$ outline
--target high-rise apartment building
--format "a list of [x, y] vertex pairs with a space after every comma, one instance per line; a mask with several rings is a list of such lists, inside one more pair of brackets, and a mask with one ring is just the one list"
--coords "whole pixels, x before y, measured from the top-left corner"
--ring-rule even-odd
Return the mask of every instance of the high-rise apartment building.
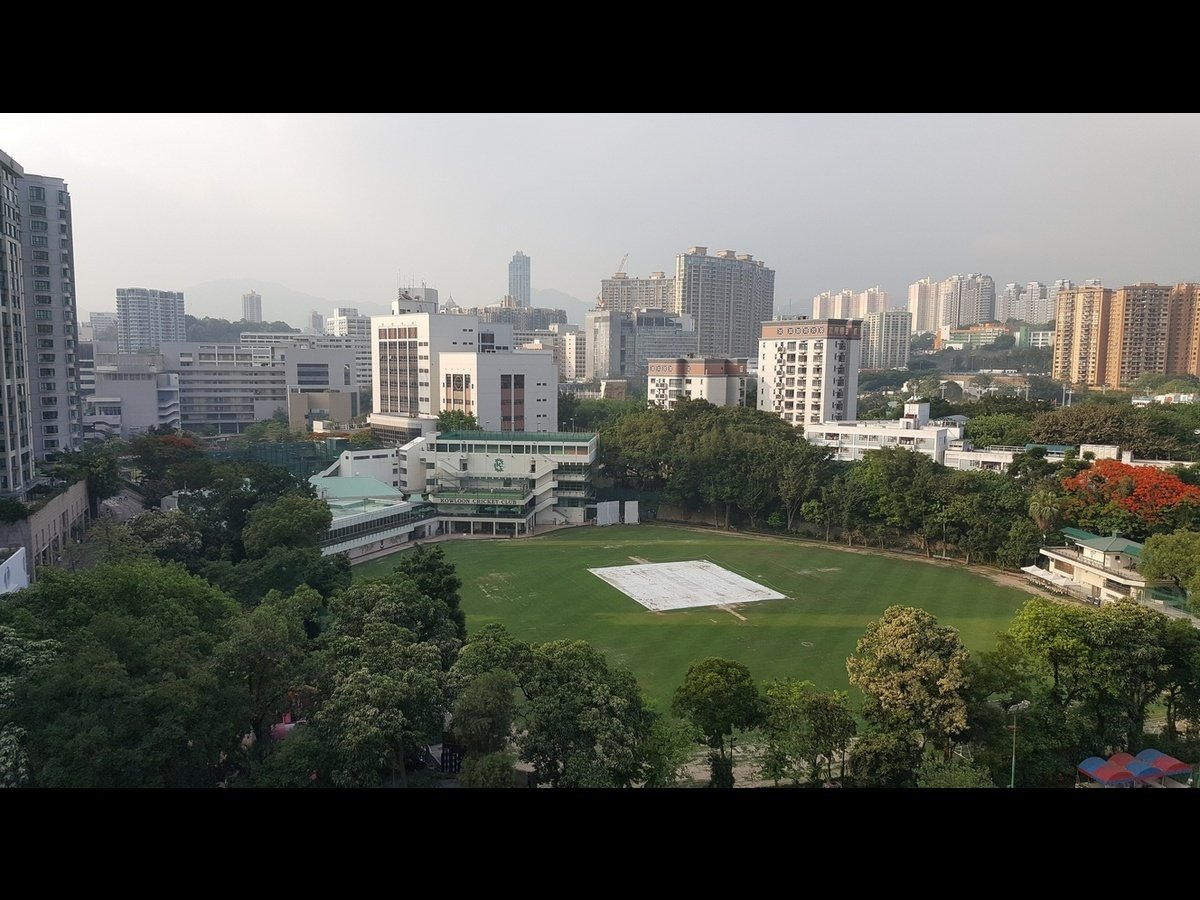
[[948, 325], [955, 327], [993, 321], [995, 314], [995, 286], [991, 276], [979, 274], [952, 275], [938, 284], [939, 325]]
[[1113, 387], [1126, 386], [1145, 374], [1200, 374], [1194, 365], [1197, 355], [1197, 303], [1199, 284], [1187, 283], [1170, 286], [1147, 283], [1115, 289], [1112, 297], [1108, 334], [1108, 350], [1103, 383]]
[[1109, 317], [1113, 291], [1096, 285], [1086, 285], [1058, 291], [1056, 299], [1056, 324], [1052, 363], [1052, 378], [1066, 382], [1099, 385], [1104, 383], [1107, 359]]
[[888, 293], [877, 286], [858, 293], [845, 288], [839, 292], [825, 292], [814, 297], [812, 319], [845, 318], [863, 318], [867, 313], [885, 311], [888, 307]]
[[186, 328], [183, 293], [135, 288], [116, 290], [116, 299], [118, 322], [118, 349], [121, 354], [156, 350], [165, 342], [186, 342]]
[[911, 335], [911, 314], [906, 310], [887, 310], [867, 313], [863, 318], [862, 337], [862, 369], [889, 369], [907, 367], [909, 358]]
[[[77, 359], [79, 334], [75, 294], [73, 232], [71, 198], [64, 179], [26, 174], [18, 185], [22, 217], [31, 240], [24, 245], [24, 267], [26, 286], [26, 344], [29, 355], [29, 395], [34, 417], [33, 446], [36, 460], [78, 448], [82, 442], [82, 410]], [[50, 246], [33, 246], [34, 237], [49, 237]]]
[[118, 319], [115, 312], [91, 312], [88, 320], [92, 330], [92, 339], [96, 341], [116, 341], [118, 332]]
[[630, 313], [637, 309], [672, 309], [675, 299], [675, 280], [666, 276], [664, 272], [652, 272], [649, 278], [632, 278], [622, 272], [618, 272], [608, 279], [603, 279], [597, 305], [599, 309]]
[[693, 320], [688, 315], [670, 313], [660, 309], [639, 309], [629, 313], [612, 310], [590, 310], [585, 313], [584, 337], [587, 347], [586, 379], [601, 378], [626, 378], [639, 383], [647, 377], [647, 359], [654, 357], [679, 357], [694, 353], [696, 338]]
[[795, 426], [854, 419], [857, 411], [857, 391], [862, 349], [862, 322], [858, 320], [816, 320], [800, 318], [760, 322], [757, 407], [761, 410], [774, 413]]
[[757, 355], [760, 325], [772, 317], [774, 304], [774, 271], [749, 254], [738, 254], [732, 250], [722, 250], [710, 257], [706, 247], [693, 247], [676, 257], [674, 312], [690, 315], [695, 324], [696, 340], [694, 355], [730, 358], [748, 358]]
[[1053, 376], [1059, 380], [1096, 386], [1124, 387], [1146, 374], [1181, 374], [1200, 375], [1200, 283], [1183, 283], [1172, 286], [1144, 282], [1111, 291], [1090, 281], [1080, 287], [1058, 291], [1053, 363]]
[[908, 286], [908, 310], [912, 318], [912, 334], [931, 333], [937, 331], [940, 321], [940, 311], [938, 305], [938, 286], [929, 276]]
[[518, 307], [527, 308], [531, 307], [531, 282], [530, 257], [518, 250], [510, 262], [508, 269], [508, 296], [513, 297]]
[[[25, 317], [27, 312], [23, 271], [23, 247], [25, 232], [22, 226], [21, 199], [23, 167], [5, 153], [0, 152], [0, 287], [0, 378], [0, 423], [4, 426], [0, 439], [0, 495], [23, 497], [33, 477], [32, 420], [27, 365], [31, 364], [26, 346]], [[50, 251], [48, 231], [29, 231], [30, 246], [40, 250]]]
[[242, 295], [242, 319], [247, 322], [254, 323], [259, 323], [263, 322], [261, 297], [257, 292], [251, 291]]

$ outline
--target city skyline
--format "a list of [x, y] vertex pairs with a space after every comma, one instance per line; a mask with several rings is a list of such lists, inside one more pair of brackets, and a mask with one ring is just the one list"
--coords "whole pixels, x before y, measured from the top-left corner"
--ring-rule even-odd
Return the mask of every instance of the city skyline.
[[[261, 115], [21, 114], [0, 115], [0, 146], [30, 173], [64, 179], [72, 195], [80, 315], [111, 310], [116, 287], [170, 285], [185, 292], [195, 284], [231, 279], [263, 279], [346, 306], [385, 306], [400, 286], [427, 285], [466, 308], [497, 303], [507, 291], [509, 263], [517, 247], [537, 261], [531, 289], [560, 291], [590, 306], [618, 267], [640, 279], [665, 270], [691, 245], [751, 254], [776, 272], [775, 309], [777, 315], [808, 315], [817, 294], [878, 284], [900, 306], [910, 283], [965, 272], [990, 273], [997, 284], [1099, 279], [1105, 286], [1200, 281], [1193, 259], [1200, 228], [1189, 214], [1190, 198], [1200, 194], [1200, 116], [1193, 114], [1084, 115], [578, 114]], [[263, 318], [301, 324], [310, 310], [287, 307], [263, 294]], [[242, 288], [221, 308], [188, 309], [193, 314], [232, 318], [239, 312]], [[353, 268], [328, 264], [340, 257], [356, 259]], [[310, 189], [316, 171], [322, 187], [316, 197]]]

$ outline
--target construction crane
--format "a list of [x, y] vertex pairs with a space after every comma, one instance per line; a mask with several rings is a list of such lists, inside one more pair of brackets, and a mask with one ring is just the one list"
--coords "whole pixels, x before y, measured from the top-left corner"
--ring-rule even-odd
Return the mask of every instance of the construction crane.
[[616, 274], [625, 274], [625, 266], [628, 259], [629, 253], [626, 253], [623, 257], [616, 271]]

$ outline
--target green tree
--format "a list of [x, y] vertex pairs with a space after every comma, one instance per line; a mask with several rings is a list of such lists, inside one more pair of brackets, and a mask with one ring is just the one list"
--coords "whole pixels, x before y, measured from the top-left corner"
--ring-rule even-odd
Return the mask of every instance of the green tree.
[[37, 670], [54, 660], [60, 649], [59, 642], [49, 639], [29, 640], [12, 628], [0, 624], [0, 787], [19, 787], [29, 784], [31, 775], [25, 746], [26, 730], [8, 720], [16, 698], [16, 686], [23, 679], [36, 675]]
[[514, 787], [516, 755], [507, 751], [498, 751], [479, 756], [475, 756], [464, 759], [458, 785], [463, 788], [502, 789]]
[[458, 410], [443, 410], [438, 415], [437, 431], [445, 432], [480, 431], [481, 427], [474, 415]]
[[924, 757], [916, 773], [916, 785], [920, 788], [992, 788], [997, 787], [986, 770], [968, 760], [953, 755], [949, 760], [937, 754]]
[[890, 606], [879, 619], [871, 623], [856, 644], [855, 653], [846, 661], [850, 683], [862, 690], [866, 698], [865, 712], [874, 719], [900, 723], [919, 734], [923, 741], [943, 748], [948, 758], [953, 737], [966, 728], [967, 652], [954, 629], [940, 625], [931, 613], [912, 607]]
[[466, 640], [465, 614], [462, 610], [459, 589], [463, 586], [453, 564], [448, 561], [443, 548], [437, 545], [430, 546], [418, 544], [399, 555], [394, 571], [412, 579], [420, 590], [428, 596], [445, 603], [457, 628], [460, 642]]
[[1030, 517], [1042, 535], [1044, 541], [1048, 533], [1057, 527], [1061, 511], [1061, 498], [1055, 492], [1045, 489], [1034, 491], [1029, 500], [1028, 511]]
[[243, 545], [248, 556], [252, 558], [262, 557], [271, 549], [277, 547], [304, 548], [315, 548], [325, 536], [332, 522], [332, 514], [328, 504], [321, 500], [295, 495], [285, 495], [272, 502], [263, 504], [250, 510], [242, 534]]
[[0, 607], [0, 621], [28, 641], [56, 640], [62, 646], [54, 658], [16, 680], [11, 704], [1, 714], [0, 727], [22, 729], [30, 785], [49, 787], [211, 787], [222, 779], [227, 760], [234, 758], [244, 733], [237, 695], [221, 678], [215, 657], [217, 645], [240, 609], [229, 597], [177, 567], [148, 562], [100, 565], [77, 574], [45, 569], [34, 586], [9, 596]]
[[973, 416], [966, 425], [966, 435], [976, 447], [985, 447], [993, 445], [1010, 446], [1023, 446], [1029, 442], [1031, 430], [1027, 417], [1009, 413], [995, 413], [997, 414]]
[[[804, 701], [805, 694], [816, 689], [812, 682], [794, 679], [771, 680], [764, 684], [761, 693], [763, 713], [761, 729], [764, 741], [762, 775], [773, 780], [778, 787], [780, 780], [787, 778], [797, 784], [806, 771], [806, 764], [815, 755], [811, 724]], [[813, 766], [807, 766], [807, 773], [813, 776]]]
[[51, 474], [70, 482], [82, 480], [86, 483], [90, 514], [93, 519], [98, 518], [100, 501], [118, 495], [122, 486], [120, 464], [120, 453], [126, 448], [122, 441], [106, 441], [88, 443], [78, 450], [60, 454], [51, 467]]
[[827, 781], [833, 781], [832, 765], [835, 754], [841, 760], [841, 775], [845, 775], [846, 752], [857, 732], [857, 723], [850, 707], [848, 693], [839, 691], [827, 692], [811, 691], [805, 693], [801, 699], [804, 713], [808, 720], [812, 755], [810, 763], [814, 770], [819, 769], [820, 762], [824, 759]]
[[478, 675], [462, 692], [452, 707], [452, 729], [468, 756], [478, 757], [506, 750], [515, 713], [514, 692], [517, 686], [516, 678], [508, 671], [495, 670]]
[[143, 543], [161, 563], [178, 562], [193, 572], [199, 561], [202, 545], [202, 536], [199, 526], [183, 512], [176, 510], [166, 512], [151, 510], [137, 516], [125, 523], [131, 534]]
[[850, 761], [850, 772], [856, 787], [877, 788], [901, 788], [914, 786], [917, 768], [921, 757], [919, 746], [911, 733], [901, 729], [871, 731], [858, 738], [851, 748]]
[[1171, 579], [1177, 586], [1187, 590], [1193, 610], [1200, 615], [1200, 604], [1196, 603], [1200, 595], [1200, 532], [1188, 530], [1178, 530], [1168, 534], [1156, 534], [1149, 537], [1144, 546], [1139, 567], [1140, 574], [1149, 581]]
[[529, 675], [524, 690], [527, 699], [522, 714], [524, 727], [517, 739], [521, 758], [533, 764], [537, 779], [557, 787], [626, 787], [643, 781], [656, 715], [645, 705], [635, 678], [627, 670], [610, 666], [603, 654], [584, 641], [556, 641], [532, 646]]
[[716, 657], [709, 657], [690, 666], [680, 687], [676, 690], [672, 705], [673, 712], [691, 723], [702, 736], [706, 744], [713, 750], [714, 782], [719, 772], [728, 772], [728, 784], [732, 787], [733, 738], [735, 730], [755, 729], [762, 721], [762, 700], [748, 668], [740, 662]]

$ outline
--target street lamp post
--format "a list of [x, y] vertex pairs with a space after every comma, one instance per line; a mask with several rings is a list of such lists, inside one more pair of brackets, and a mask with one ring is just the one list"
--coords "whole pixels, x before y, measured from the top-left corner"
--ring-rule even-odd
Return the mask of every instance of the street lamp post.
[[1015, 767], [1016, 753], [1017, 731], [1017, 713], [1025, 711], [1032, 704], [1027, 700], [1023, 700], [1009, 707], [1007, 712], [1012, 714], [1013, 720], [1012, 728], [1013, 734], [1011, 771], [1009, 788], [1015, 788]]

